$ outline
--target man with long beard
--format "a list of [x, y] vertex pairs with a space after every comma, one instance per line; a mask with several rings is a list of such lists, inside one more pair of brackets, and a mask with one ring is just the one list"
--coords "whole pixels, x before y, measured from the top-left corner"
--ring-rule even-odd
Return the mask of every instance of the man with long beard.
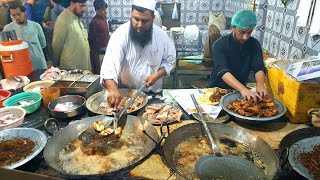
[[101, 82], [108, 91], [108, 103], [112, 108], [116, 109], [121, 100], [121, 96], [117, 87], [123, 87], [136, 89], [144, 83], [148, 86], [143, 90], [146, 92], [152, 92], [156, 93], [162, 91], [162, 81], [161, 77], [170, 75], [171, 70], [174, 68], [176, 59], [176, 53], [174, 44], [164, 31], [157, 26], [153, 26], [154, 13], [155, 9], [156, 1], [152, 0], [134, 0], [133, 3], [130, 21], [120, 26], [111, 36], [102, 65], [101, 72]]

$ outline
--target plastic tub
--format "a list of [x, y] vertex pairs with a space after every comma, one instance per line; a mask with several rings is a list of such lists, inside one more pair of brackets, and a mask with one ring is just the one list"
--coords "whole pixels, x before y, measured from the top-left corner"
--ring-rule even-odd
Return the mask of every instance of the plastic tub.
[[35, 92], [39, 92], [43, 89], [45, 89], [49, 87], [56, 82], [49, 80], [44, 80], [42, 81], [36, 81], [28, 84], [22, 89], [26, 92], [30, 91]]
[[[3, 103], [6, 99], [10, 97], [11, 93], [10, 91], [6, 90], [0, 89], [0, 108], [4, 107], [3, 106]], [[4, 98], [1, 98], [2, 97]]]
[[11, 128], [15, 128], [21, 126], [24, 120], [24, 118], [26, 114], [26, 110], [20, 107], [5, 107], [0, 109], [0, 119], [2, 116], [2, 118], [6, 116], [7, 115], [12, 114], [17, 115], [17, 119], [13, 121], [5, 121], [0, 124], [0, 130], [8, 129]]
[[26, 106], [20, 106], [21, 107], [26, 110], [26, 113], [29, 114], [37, 110], [40, 106], [42, 97], [40, 93], [38, 92], [23, 92], [10, 97], [6, 100], [3, 102], [3, 106], [7, 107], [12, 106], [19, 106], [19, 104], [18, 103], [19, 101], [28, 100], [34, 100], [35, 102]]

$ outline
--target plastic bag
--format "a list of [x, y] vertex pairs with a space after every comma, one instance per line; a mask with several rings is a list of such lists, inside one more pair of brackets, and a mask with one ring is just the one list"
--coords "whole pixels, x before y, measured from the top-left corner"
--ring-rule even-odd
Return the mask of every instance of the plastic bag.
[[160, 3], [160, 6], [157, 10], [161, 18], [165, 17], [164, 16], [164, 11], [162, 9], [162, 5]]
[[174, 20], [178, 20], [179, 18], [177, 7], [177, 3], [175, 3], [174, 6], [172, 14], [172, 19]]

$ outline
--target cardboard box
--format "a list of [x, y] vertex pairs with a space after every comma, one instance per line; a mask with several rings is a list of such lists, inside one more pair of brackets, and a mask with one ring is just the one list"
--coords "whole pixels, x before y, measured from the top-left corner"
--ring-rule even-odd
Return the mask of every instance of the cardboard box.
[[268, 67], [267, 82], [267, 91], [286, 106], [288, 110], [287, 111], [286, 115], [290, 120], [290, 122], [295, 123], [303, 123], [309, 121], [307, 115], [307, 111], [312, 108], [320, 108], [320, 83], [316, 81], [299, 82], [285, 73], [284, 69], [279, 69], [275, 67]]

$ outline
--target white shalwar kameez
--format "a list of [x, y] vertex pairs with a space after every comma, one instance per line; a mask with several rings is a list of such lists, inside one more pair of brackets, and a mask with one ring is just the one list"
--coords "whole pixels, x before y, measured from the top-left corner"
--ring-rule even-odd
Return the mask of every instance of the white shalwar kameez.
[[[101, 69], [101, 83], [104, 83], [104, 80], [112, 79], [119, 85], [117, 87], [137, 89], [141, 85], [146, 77], [156, 72], [160, 68], [164, 68], [169, 77], [171, 70], [175, 67], [176, 57], [176, 51], [173, 42], [165, 32], [157, 26], [153, 25], [153, 33], [151, 42], [143, 48], [131, 40], [129, 33], [130, 25], [130, 21], [129, 21], [118, 28], [112, 35], [109, 41], [108, 46], [103, 61]], [[162, 77], [153, 86], [143, 91], [147, 92], [149, 91], [158, 92], [162, 90]]]

